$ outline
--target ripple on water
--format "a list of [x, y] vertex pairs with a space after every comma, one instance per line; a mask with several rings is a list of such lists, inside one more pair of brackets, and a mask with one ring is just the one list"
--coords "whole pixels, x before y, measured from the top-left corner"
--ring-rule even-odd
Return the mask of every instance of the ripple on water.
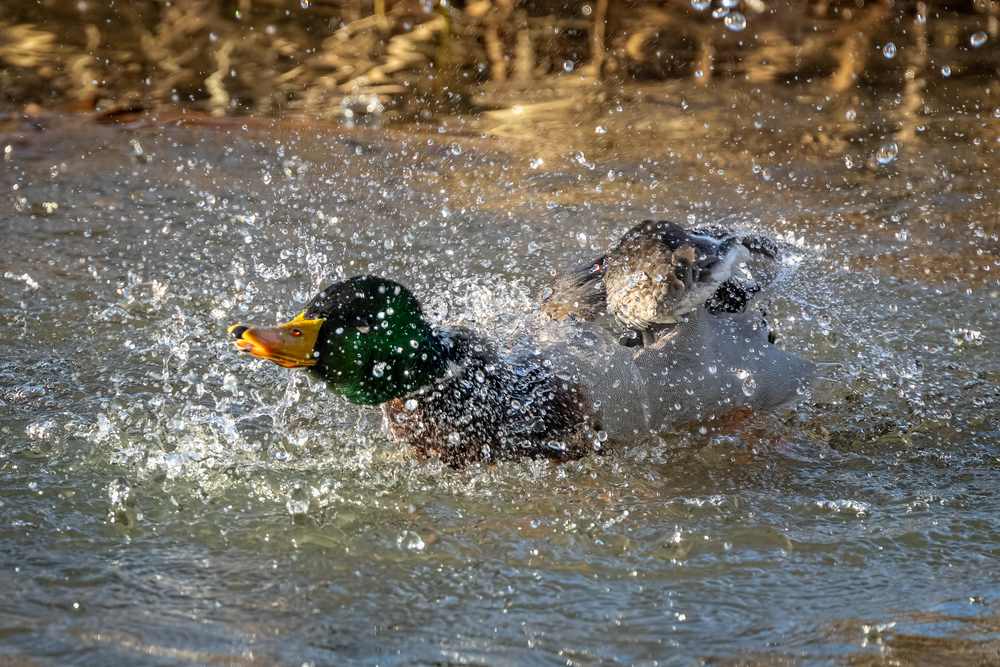
[[[0, 529], [10, 567], [1, 568], [16, 646], [58, 652], [85, 650], [102, 664], [154, 655], [166, 662], [251, 659], [362, 663], [391, 659], [643, 661], [745, 655], [781, 637], [795, 656], [837, 655], [884, 645], [901, 656], [919, 656], [900, 629], [932, 633], [906, 610], [955, 615], [965, 597], [986, 608], [998, 590], [985, 579], [998, 538], [994, 251], [989, 246], [996, 200], [979, 173], [996, 159], [986, 148], [948, 138], [974, 129], [963, 113], [946, 120], [930, 107], [919, 147], [870, 124], [868, 104], [817, 112], [824, 99], [773, 104], [736, 90], [747, 108], [714, 117], [698, 91], [684, 92], [686, 112], [663, 122], [662, 107], [598, 112], [584, 124], [588, 143], [618, 137], [614, 155], [601, 143], [580, 144], [574, 129], [547, 125], [551, 137], [517, 158], [449, 136], [438, 150], [424, 138], [366, 137], [363, 151], [339, 137], [161, 128], [140, 133], [100, 130], [45, 150], [16, 151], [0, 185], [16, 179], [28, 205], [8, 219], [0, 317]], [[779, 288], [766, 306], [780, 343], [821, 363], [821, 384], [796, 412], [750, 420], [732, 431], [691, 430], [609, 444], [609, 454], [556, 467], [540, 460], [448, 471], [433, 461], [420, 461], [386, 443], [373, 412], [347, 406], [320, 384], [235, 355], [224, 338], [232, 321], [274, 320], [291, 315], [322, 282], [367, 271], [391, 273], [421, 293], [433, 319], [486, 330], [502, 346], [535, 329], [529, 313], [549, 272], [597, 254], [629, 221], [651, 215], [762, 228], [788, 247]], [[836, 140], [797, 143], [820, 119], [831, 129], [851, 123], [842, 153]], [[49, 159], [29, 155], [64, 154], [68, 167], [51, 175]], [[29, 627], [65, 627], [64, 639]], [[254, 163], [253, 188], [245, 188], [246, 164]], [[59, 203], [50, 215], [30, 205]]]

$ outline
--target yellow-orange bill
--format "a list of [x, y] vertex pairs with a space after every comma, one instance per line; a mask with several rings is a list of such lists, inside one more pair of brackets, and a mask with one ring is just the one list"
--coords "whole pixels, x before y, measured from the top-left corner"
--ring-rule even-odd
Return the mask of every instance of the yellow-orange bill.
[[255, 357], [267, 360], [286, 368], [307, 367], [317, 364], [315, 347], [324, 319], [306, 319], [304, 311], [288, 322], [272, 327], [257, 327], [235, 324], [226, 330], [234, 339], [234, 344], [238, 349]]

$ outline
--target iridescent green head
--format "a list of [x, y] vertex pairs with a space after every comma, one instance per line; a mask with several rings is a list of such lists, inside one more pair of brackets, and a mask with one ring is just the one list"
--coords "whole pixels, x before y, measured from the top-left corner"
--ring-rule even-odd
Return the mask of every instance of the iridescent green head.
[[288, 323], [269, 328], [258, 328], [235, 325], [229, 329], [238, 348], [256, 357], [267, 359], [287, 367], [305, 367], [324, 378], [330, 387], [353, 402], [361, 404], [378, 404], [414, 391], [444, 373], [446, 362], [441, 343], [424, 317], [419, 302], [405, 287], [392, 281], [373, 276], [359, 276], [330, 285], [312, 299], [301, 313]]

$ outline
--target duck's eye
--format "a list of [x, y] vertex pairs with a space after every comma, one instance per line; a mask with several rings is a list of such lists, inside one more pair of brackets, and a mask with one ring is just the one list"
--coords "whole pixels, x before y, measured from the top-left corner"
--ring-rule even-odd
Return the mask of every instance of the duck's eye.
[[294, 328], [290, 330], [290, 334], [294, 337], [299, 337], [303, 335], [302, 329]]

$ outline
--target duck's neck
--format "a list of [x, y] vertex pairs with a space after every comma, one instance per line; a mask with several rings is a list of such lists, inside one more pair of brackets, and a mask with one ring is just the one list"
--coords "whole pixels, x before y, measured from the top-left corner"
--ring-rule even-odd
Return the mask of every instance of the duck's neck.
[[381, 341], [378, 346], [379, 354], [372, 355], [360, 377], [354, 381], [345, 383], [333, 383], [333, 388], [355, 404], [376, 405], [405, 396], [428, 385], [448, 372], [448, 365], [455, 355], [449, 333], [439, 331], [427, 325], [415, 331], [409, 331], [403, 339]]

